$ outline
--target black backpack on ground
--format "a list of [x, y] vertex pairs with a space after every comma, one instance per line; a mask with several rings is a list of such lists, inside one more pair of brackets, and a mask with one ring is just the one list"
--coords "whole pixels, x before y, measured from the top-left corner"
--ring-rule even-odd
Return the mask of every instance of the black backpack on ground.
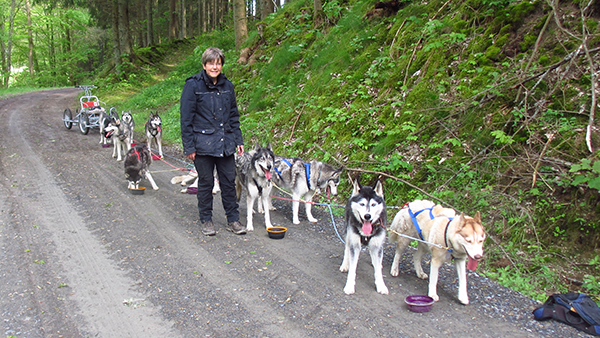
[[595, 336], [600, 336], [600, 309], [596, 303], [588, 295], [577, 293], [567, 293], [563, 294], [554, 294], [540, 307], [534, 310], [533, 314], [536, 320], [541, 321], [554, 319], [572, 326], [579, 330]]

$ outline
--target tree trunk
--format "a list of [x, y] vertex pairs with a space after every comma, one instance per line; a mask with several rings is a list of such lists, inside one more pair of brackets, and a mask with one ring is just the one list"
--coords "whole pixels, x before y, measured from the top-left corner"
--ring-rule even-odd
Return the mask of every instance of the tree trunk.
[[234, 0], [234, 9], [233, 14], [234, 20], [235, 44], [236, 50], [240, 50], [241, 46], [246, 40], [248, 36], [247, 24], [246, 9], [246, 0]]
[[169, 38], [171, 41], [176, 39], [177, 36], [176, 25], [177, 27], [176, 0], [170, 0], [169, 13], [170, 20], [169, 27]]
[[26, 0], [26, 13], [27, 17], [28, 37], [28, 43], [29, 47], [28, 58], [28, 64], [30, 76], [33, 77], [34, 73], [33, 60], [34, 47], [33, 42], [33, 36], [31, 18], [31, 14], [30, 1]]
[[183, 39], [187, 37], [187, 24], [186, 19], [187, 13], [187, 9], [185, 5], [185, 0], [180, 0], [180, 17], [181, 15], [180, 22], [181, 22], [180, 26], [179, 39]]
[[8, 88], [10, 79], [12, 64], [11, 58], [12, 54], [12, 37], [14, 29], [14, 20], [16, 13], [16, 1], [12, 0], [11, 5], [9, 21], [9, 26], [7, 46], [6, 53], [6, 72], [4, 75], [4, 83], [3, 81], [4, 88]]
[[115, 69], [116, 74], [120, 74], [121, 59], [120, 57], [122, 53], [120, 44], [119, 27], [119, 11], [118, 0], [113, 0], [112, 3], [113, 7], [112, 16], [112, 22], [113, 44], [113, 48], [115, 65]]
[[322, 4], [321, 0], [313, 0], [313, 8], [314, 6], [313, 13], [314, 17], [313, 18], [314, 28], [318, 27], [322, 25], [324, 21], [324, 15], [322, 7]]
[[153, 26], [153, 8], [152, 4], [153, 0], [146, 0], [146, 5], [147, 13], [146, 11], [147, 25], [147, 44], [148, 46], [152, 46], [154, 45]]
[[131, 34], [130, 30], [129, 21], [128, 0], [119, 0], [118, 17], [119, 23], [119, 27], [120, 47], [122, 54], [127, 54], [130, 60], [132, 53]]
[[261, 4], [260, 21], [265, 20], [267, 16], [275, 11], [275, 6], [273, 0], [261, 0]]

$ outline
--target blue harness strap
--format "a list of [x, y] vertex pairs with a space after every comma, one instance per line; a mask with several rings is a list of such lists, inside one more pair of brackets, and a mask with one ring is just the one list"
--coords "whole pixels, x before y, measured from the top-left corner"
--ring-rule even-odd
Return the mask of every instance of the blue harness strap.
[[310, 163], [304, 163], [305, 167], [306, 174], [307, 184], [309, 190], [313, 190], [311, 189], [310, 178]]
[[434, 217], [432, 213], [432, 209], [434, 208], [429, 208], [423, 209], [415, 213], [414, 214], [408, 205], [408, 208], [409, 214], [416, 229], [418, 233], [421, 240], [423, 240], [422, 231], [418, 224], [416, 217], [421, 213], [426, 210], [429, 210], [430, 215], [430, 219], [433, 219]]
[[[288, 165], [289, 167], [293, 166], [291, 164], [287, 159], [283, 158], [280, 160], [282, 161]], [[282, 178], [281, 175], [281, 173], [275, 165], [274, 169], [280, 178]], [[279, 162], [280, 161], [276, 161], [275, 163]]]

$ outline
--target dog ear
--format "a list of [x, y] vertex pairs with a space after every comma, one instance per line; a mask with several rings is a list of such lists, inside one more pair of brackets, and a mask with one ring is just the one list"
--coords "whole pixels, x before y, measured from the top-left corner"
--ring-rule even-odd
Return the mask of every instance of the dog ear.
[[358, 177], [353, 181], [353, 189], [352, 196], [354, 196], [358, 195], [361, 188]]
[[378, 180], [375, 187], [375, 193], [380, 196], [382, 197], [384, 196], [383, 191], [382, 182], [379, 180]]
[[464, 212], [461, 212], [461, 213], [458, 220], [458, 224], [457, 231], [459, 231], [463, 229], [466, 224], [465, 220], [465, 216]]
[[474, 221], [477, 223], [481, 224], [481, 218], [480, 213], [481, 212], [477, 211], [474, 217]]

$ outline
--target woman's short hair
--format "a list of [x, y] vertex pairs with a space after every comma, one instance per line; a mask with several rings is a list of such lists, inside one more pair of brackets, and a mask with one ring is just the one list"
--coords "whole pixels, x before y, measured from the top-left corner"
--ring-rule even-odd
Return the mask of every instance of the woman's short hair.
[[215, 61], [215, 60], [219, 59], [221, 60], [221, 64], [224, 65], [225, 63], [225, 58], [223, 53], [219, 48], [211, 47], [205, 50], [202, 55], [202, 64], [205, 65], [209, 62]]

